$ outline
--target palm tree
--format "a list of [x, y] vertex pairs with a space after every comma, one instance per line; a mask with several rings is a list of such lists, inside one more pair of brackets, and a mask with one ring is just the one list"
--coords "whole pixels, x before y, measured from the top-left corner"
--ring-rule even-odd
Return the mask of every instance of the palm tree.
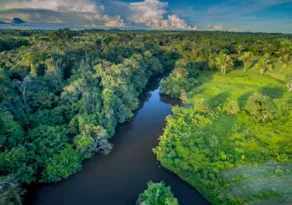
[[281, 73], [284, 73], [287, 67], [291, 62], [292, 60], [291, 55], [287, 54], [282, 55], [279, 59], [279, 60], [282, 64]]
[[265, 54], [266, 55], [270, 57], [271, 57], [274, 52], [276, 49], [274, 45], [273, 44], [269, 44], [265, 46], [263, 50], [264, 50]]
[[224, 54], [222, 55], [218, 55], [220, 56], [216, 57], [216, 65], [219, 70], [220, 68], [220, 71], [224, 74], [226, 74], [226, 71], [233, 68], [234, 64], [233, 61], [229, 55]]
[[244, 49], [245, 48], [241, 45], [238, 45], [235, 49], [238, 54], [240, 55], [241, 53]]
[[252, 58], [252, 53], [250, 52], [244, 52], [239, 58], [239, 60], [243, 61], [244, 65], [244, 72], [247, 72], [247, 69], [251, 66]]
[[267, 70], [272, 70], [273, 67], [272, 64], [271, 60], [265, 59], [267, 58], [262, 58], [262, 60], [261, 58], [257, 64], [256, 64], [255, 68], [259, 69], [261, 74], [261, 77], [265, 72]]
[[289, 93], [292, 89], [292, 82], [288, 82], [287, 85], [288, 89], [288, 91]]
[[288, 91], [289, 93], [292, 89], [292, 77], [288, 75], [287, 76], [287, 83]]

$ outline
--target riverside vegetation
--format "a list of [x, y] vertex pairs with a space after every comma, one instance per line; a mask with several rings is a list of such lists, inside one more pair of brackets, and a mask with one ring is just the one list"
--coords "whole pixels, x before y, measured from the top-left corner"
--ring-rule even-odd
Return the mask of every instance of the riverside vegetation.
[[240, 204], [259, 205], [274, 204], [292, 204], [292, 106], [291, 79], [292, 74], [291, 57], [292, 44], [291, 37], [286, 39], [279, 36], [269, 40], [231, 38], [222, 49], [232, 47], [232, 41], [237, 42], [233, 50], [222, 50], [205, 66], [197, 62], [190, 53], [195, 51], [191, 49], [181, 54], [171, 75], [162, 84], [163, 93], [180, 98], [189, 106], [173, 108], [173, 115], [167, 117], [167, 124], [158, 146], [153, 150], [164, 167], [174, 172], [182, 179], [188, 182], [213, 204], [223, 205]]
[[148, 188], [142, 193], [140, 195], [137, 201], [137, 204], [140, 205], [179, 205], [178, 200], [174, 197], [170, 187], [166, 187], [164, 183], [163, 182], [157, 183], [149, 182], [148, 184]]
[[[97, 31], [93, 30], [75, 31], [64, 29], [56, 31], [34, 31], [0, 30], [0, 150], [0, 203], [5, 204], [21, 203], [25, 187], [30, 184], [41, 182], [57, 182], [81, 170], [83, 160], [91, 157], [97, 152], [108, 154], [112, 148], [109, 139], [114, 136], [116, 124], [125, 122], [133, 116], [133, 111], [139, 107], [139, 96], [151, 76], [172, 71], [172, 75], [162, 82], [162, 91], [166, 94], [180, 98], [191, 106], [173, 108], [173, 116], [167, 117], [167, 126], [158, 146], [154, 151], [164, 167], [173, 171], [196, 188], [213, 204], [239, 204], [268, 199], [285, 203], [290, 201], [292, 160], [291, 119], [291, 93], [292, 88], [291, 55], [292, 35], [213, 32], [144, 32], [122, 31]], [[138, 203], [145, 204], [179, 204], [163, 183], [148, 183], [148, 190], [139, 196]]]

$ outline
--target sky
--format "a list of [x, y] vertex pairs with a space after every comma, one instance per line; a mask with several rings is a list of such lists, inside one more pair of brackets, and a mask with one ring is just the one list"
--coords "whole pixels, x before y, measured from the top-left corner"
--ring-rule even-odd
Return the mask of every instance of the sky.
[[[271, 32], [292, 33], [292, 0], [0, 0], [0, 22], [10, 22], [15, 16], [27, 22], [23, 27], [48, 28], [48, 29], [68, 27], [73, 29], [88, 28], [109, 28], [132, 29], [173, 30], [229, 31], [238, 32]], [[2, 28], [19, 28], [10, 24], [0, 24]]]

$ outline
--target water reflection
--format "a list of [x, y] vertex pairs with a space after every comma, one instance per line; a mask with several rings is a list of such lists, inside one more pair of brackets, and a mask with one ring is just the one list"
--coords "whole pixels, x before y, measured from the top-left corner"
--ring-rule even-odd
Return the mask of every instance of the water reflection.
[[173, 98], [161, 93], [160, 94], [160, 100], [161, 102], [169, 105], [174, 106], [178, 105], [181, 106], [182, 104], [181, 100], [177, 99], [178, 98]]

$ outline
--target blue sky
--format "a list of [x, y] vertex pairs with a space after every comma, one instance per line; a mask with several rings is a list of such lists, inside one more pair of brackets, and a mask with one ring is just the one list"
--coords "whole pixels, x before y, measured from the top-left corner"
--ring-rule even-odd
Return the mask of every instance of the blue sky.
[[[292, 33], [292, 0], [214, 0], [210, 1], [206, 0], [0, 0], [0, 21], [5, 22], [10, 22], [12, 18], [19, 17], [29, 23], [25, 26], [56, 28], [68, 27], [73, 28], [119, 28], [130, 29], [179, 30], [215, 30], [230, 31], [275, 32]], [[1, 27], [11, 27], [11, 25], [7, 24]]]

